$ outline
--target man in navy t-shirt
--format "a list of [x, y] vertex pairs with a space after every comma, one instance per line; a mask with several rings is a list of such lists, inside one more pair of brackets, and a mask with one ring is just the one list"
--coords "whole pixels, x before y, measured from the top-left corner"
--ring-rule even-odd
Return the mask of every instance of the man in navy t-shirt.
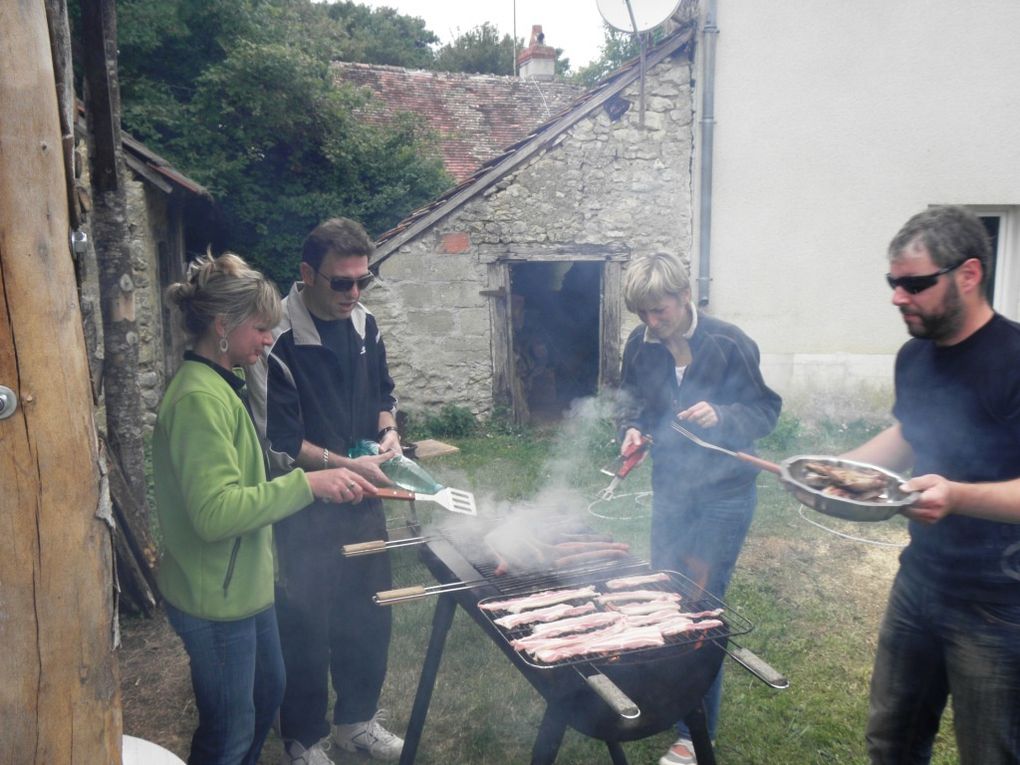
[[920, 499], [904, 512], [910, 519], [910, 542], [902, 554], [881, 630], [872, 680], [867, 740], [871, 763], [928, 763], [946, 701], [952, 699], [956, 738], [962, 765], [1020, 764], [1020, 325], [997, 314], [988, 303], [985, 286], [992, 254], [982, 221], [961, 207], [934, 207], [912, 217], [890, 243], [888, 281], [911, 338], [898, 352], [895, 370], [895, 424], [845, 457], [914, 473], [903, 489], [920, 492]]

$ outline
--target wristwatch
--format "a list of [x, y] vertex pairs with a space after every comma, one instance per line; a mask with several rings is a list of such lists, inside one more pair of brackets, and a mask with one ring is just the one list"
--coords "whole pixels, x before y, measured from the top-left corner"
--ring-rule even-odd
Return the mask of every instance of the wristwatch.
[[377, 437], [377, 442], [381, 442], [387, 433], [398, 430], [393, 426], [387, 426], [378, 431]]

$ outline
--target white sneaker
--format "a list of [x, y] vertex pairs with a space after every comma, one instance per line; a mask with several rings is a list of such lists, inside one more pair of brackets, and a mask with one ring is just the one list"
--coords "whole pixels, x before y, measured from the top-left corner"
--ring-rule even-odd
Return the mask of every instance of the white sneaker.
[[337, 746], [346, 751], [367, 753], [373, 759], [388, 761], [399, 760], [404, 742], [400, 737], [388, 731], [381, 724], [387, 717], [386, 710], [379, 709], [371, 720], [359, 723], [334, 725], [332, 734], [333, 740]]
[[697, 765], [697, 759], [695, 755], [692, 740], [685, 738], [678, 738], [664, 756], [660, 758], [659, 765]]
[[333, 761], [327, 754], [331, 747], [328, 737], [306, 749], [298, 740], [291, 740], [284, 743], [284, 750], [280, 765], [335, 765]]

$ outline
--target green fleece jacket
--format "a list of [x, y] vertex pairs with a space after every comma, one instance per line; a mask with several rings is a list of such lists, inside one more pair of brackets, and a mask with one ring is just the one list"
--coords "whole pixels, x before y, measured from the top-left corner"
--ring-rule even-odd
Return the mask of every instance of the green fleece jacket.
[[297, 511], [314, 500], [303, 470], [297, 470], [267, 482], [261, 448], [251, 418], [238, 395], [216, 370], [199, 361], [185, 360], [172, 380], [161, 403], [153, 439], [153, 463], [157, 512], [163, 538], [163, 554], [157, 578], [162, 595], [176, 608], [194, 616], [214, 620], [244, 619], [273, 605], [273, 561], [271, 524]]

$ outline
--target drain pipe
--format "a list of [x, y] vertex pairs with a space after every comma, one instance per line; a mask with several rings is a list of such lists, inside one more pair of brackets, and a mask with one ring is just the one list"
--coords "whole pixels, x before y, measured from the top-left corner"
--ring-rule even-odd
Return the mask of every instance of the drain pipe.
[[716, 25], [716, 0], [707, 0], [705, 22], [702, 34], [703, 40], [703, 81], [702, 104], [700, 124], [702, 141], [700, 170], [699, 219], [698, 299], [699, 307], [707, 307], [709, 303], [711, 239], [712, 187], [713, 169], [715, 62], [716, 39], [719, 31]]

